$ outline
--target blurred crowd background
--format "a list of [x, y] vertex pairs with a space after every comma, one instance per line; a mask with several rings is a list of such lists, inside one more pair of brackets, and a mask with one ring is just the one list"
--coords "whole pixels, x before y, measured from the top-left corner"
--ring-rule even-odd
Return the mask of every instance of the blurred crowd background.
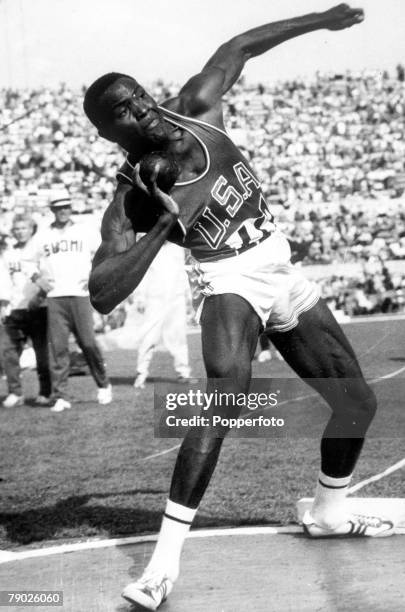
[[[336, 74], [317, 74], [315, 78], [254, 85], [241, 80], [226, 97], [226, 127], [231, 137], [244, 151], [259, 177], [278, 223], [290, 239], [294, 261], [313, 269], [331, 306], [349, 315], [404, 311], [405, 272], [401, 266], [405, 256], [405, 69], [400, 65], [390, 72], [371, 72]], [[99, 222], [115, 188], [115, 174], [125, 155], [114, 145], [100, 139], [83, 114], [82, 101], [84, 90], [74, 91], [62, 84], [56, 89], [43, 88], [32, 90], [0, 89], [0, 202], [1, 210], [0, 245], [7, 244], [13, 216], [29, 209], [39, 226], [51, 221], [47, 204], [50, 191], [65, 188], [72, 196], [75, 214], [92, 216]], [[179, 88], [176, 84], [157, 81], [148, 88], [158, 101], [174, 95]]]

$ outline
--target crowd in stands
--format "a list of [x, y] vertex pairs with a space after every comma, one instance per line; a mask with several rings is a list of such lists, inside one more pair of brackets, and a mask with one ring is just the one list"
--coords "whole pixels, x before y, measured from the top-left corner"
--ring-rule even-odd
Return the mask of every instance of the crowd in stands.
[[[382, 261], [405, 258], [405, 79], [403, 66], [398, 66], [394, 72], [371, 72], [324, 75], [272, 84], [250, 84], [241, 79], [226, 97], [226, 126], [232, 138], [244, 151], [258, 175], [279, 225], [289, 235], [295, 260], [307, 264], [334, 264], [338, 262], [361, 262], [373, 257]], [[73, 91], [64, 84], [54, 89], [44, 87], [34, 90], [0, 89], [0, 189], [3, 233], [7, 232], [14, 214], [30, 203], [31, 210], [40, 220], [50, 190], [56, 187], [69, 189], [77, 213], [92, 212], [100, 216], [111, 197], [115, 184], [115, 174], [125, 155], [114, 145], [100, 139], [82, 112], [83, 91]], [[177, 86], [158, 81], [150, 87], [155, 99], [160, 100], [176, 94]], [[336, 278], [333, 287], [351, 295], [361, 289], [345, 279], [343, 289]], [[373, 294], [366, 277], [354, 279], [368, 297]], [[393, 283], [401, 286], [402, 280], [394, 279]]]
[[401, 313], [405, 311], [405, 275], [391, 272], [387, 267], [382, 259], [378, 257], [370, 257], [363, 260], [360, 273], [344, 275], [333, 275], [319, 281], [322, 295], [334, 312], [339, 311], [350, 317], [358, 315], [367, 315], [379, 313]]

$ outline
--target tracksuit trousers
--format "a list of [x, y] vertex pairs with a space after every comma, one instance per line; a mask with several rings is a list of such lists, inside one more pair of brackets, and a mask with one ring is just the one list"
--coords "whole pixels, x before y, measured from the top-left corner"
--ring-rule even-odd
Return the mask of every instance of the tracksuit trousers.
[[6, 375], [9, 393], [21, 396], [22, 392], [20, 358], [27, 339], [31, 339], [36, 358], [39, 387], [39, 395], [46, 397], [51, 396], [51, 383], [49, 367], [47, 340], [47, 307], [42, 307], [33, 310], [23, 309], [16, 309], [11, 311], [4, 324], [4, 349], [3, 353], [4, 361], [4, 368]]
[[54, 297], [48, 298], [48, 334], [50, 365], [52, 384], [52, 399], [67, 398], [67, 392], [70, 362], [69, 343], [69, 333], [73, 333], [78, 344], [81, 349], [89, 367], [91, 373], [98, 387], [107, 387], [109, 383], [107, 375], [103, 356], [95, 338], [92, 313], [89, 297], [83, 296], [69, 296], [65, 297]]

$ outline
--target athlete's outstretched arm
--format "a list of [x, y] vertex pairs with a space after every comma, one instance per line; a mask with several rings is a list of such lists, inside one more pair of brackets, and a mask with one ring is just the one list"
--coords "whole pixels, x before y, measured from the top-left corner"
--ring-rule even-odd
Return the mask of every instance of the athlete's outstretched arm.
[[247, 60], [259, 55], [288, 40], [306, 33], [322, 29], [337, 30], [345, 29], [361, 22], [364, 18], [363, 9], [351, 8], [346, 4], [341, 4], [321, 13], [312, 13], [299, 17], [276, 22], [258, 27], [236, 36], [221, 46], [206, 64], [201, 73], [191, 78], [181, 90], [180, 95], [187, 110], [191, 113], [201, 113], [213, 107], [237, 80]]
[[119, 184], [115, 196], [104, 216], [101, 230], [102, 242], [94, 257], [89, 283], [90, 299], [94, 308], [103, 314], [107, 314], [133, 292], [139, 284], [153, 260], [177, 222], [178, 214], [175, 201], [156, 189], [155, 198], [167, 209], [160, 216], [152, 229], [137, 242], [135, 233], [124, 213], [124, 203], [126, 195], [133, 188], [129, 185]]

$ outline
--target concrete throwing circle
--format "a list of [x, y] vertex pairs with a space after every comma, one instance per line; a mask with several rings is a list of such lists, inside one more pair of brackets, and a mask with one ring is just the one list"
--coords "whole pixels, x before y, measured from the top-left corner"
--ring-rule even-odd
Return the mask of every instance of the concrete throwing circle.
[[[284, 528], [249, 528], [196, 532], [185, 542], [181, 574], [169, 599], [158, 609], [164, 612], [350, 612], [354, 611], [381, 612], [403, 612], [405, 597], [403, 570], [405, 559], [403, 539], [398, 536], [376, 539], [371, 538], [310, 540], [304, 537], [299, 527]], [[59, 553], [58, 547], [45, 551], [32, 551], [35, 555], [17, 553], [14, 558], [0, 564], [0, 582], [2, 590], [63, 590], [64, 607], [41, 607], [36, 610], [63, 610], [67, 612], [128, 612], [136, 610], [119, 597], [122, 588], [139, 576], [148, 560], [153, 546], [149, 538], [130, 538], [122, 541], [95, 547], [91, 544], [73, 545], [72, 552]], [[10, 607], [9, 610], [33, 610], [28, 606]]]

